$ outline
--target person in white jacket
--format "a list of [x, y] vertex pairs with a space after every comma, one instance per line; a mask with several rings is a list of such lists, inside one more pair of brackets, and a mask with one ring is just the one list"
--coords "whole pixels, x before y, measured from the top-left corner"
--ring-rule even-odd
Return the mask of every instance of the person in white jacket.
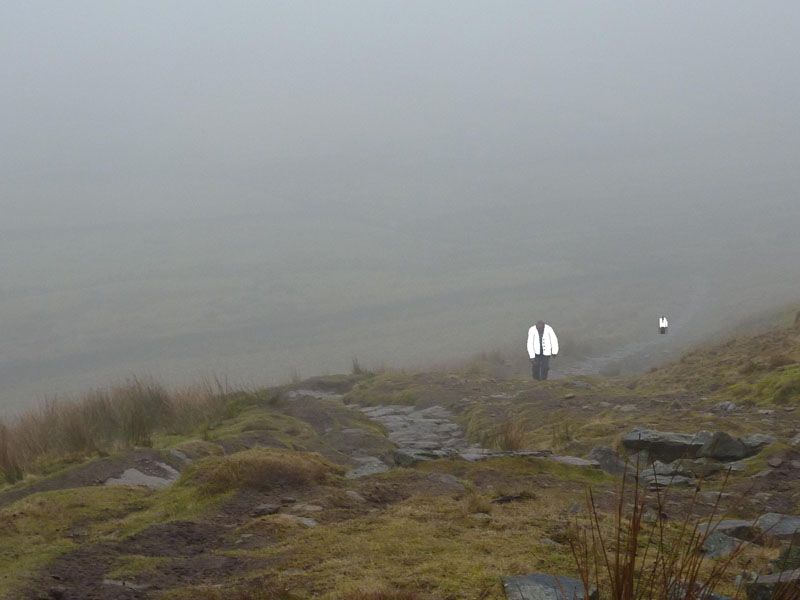
[[527, 341], [527, 349], [532, 366], [532, 374], [534, 379], [539, 380], [546, 380], [548, 375], [550, 359], [556, 357], [559, 351], [558, 340], [551, 326], [546, 324], [540, 319], [536, 324], [529, 329]]
[[668, 321], [666, 317], [662, 315], [659, 319], [659, 328], [660, 334], [665, 334], [667, 333], [668, 325]]

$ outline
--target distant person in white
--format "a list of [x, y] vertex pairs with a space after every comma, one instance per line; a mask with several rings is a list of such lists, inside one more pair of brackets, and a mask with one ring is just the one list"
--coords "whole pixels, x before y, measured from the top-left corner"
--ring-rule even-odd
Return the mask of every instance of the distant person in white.
[[659, 328], [660, 334], [665, 334], [667, 333], [668, 325], [668, 321], [666, 317], [662, 315], [659, 319]]
[[559, 352], [558, 340], [551, 326], [546, 324], [540, 319], [536, 324], [529, 329], [527, 341], [527, 349], [532, 366], [532, 374], [534, 379], [539, 380], [546, 380], [548, 374], [550, 357], [555, 358]]

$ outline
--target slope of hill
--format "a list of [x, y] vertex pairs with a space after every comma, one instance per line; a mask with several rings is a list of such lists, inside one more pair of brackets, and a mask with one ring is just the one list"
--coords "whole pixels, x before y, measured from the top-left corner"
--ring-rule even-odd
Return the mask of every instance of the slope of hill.
[[[574, 575], [576, 568], [568, 545], [574, 521], [582, 515], [586, 488], [590, 485], [602, 513], [613, 508], [618, 479], [584, 459], [597, 446], [621, 450], [620, 439], [636, 427], [677, 432], [724, 431], [741, 440], [752, 434], [769, 434], [773, 441], [751, 457], [720, 463], [704, 462], [706, 474], [685, 487], [673, 486], [661, 508], [669, 524], [688, 514], [700, 519], [709, 515], [720, 490], [728, 513], [747, 520], [768, 512], [794, 513], [800, 493], [800, 454], [790, 442], [800, 428], [800, 414], [794, 410], [800, 399], [800, 326], [735, 338], [713, 347], [695, 350], [673, 363], [636, 378], [577, 377], [546, 382], [494, 378], [478, 365], [458, 371], [365, 373], [315, 378], [284, 387], [242, 392], [216, 390], [203, 397], [202, 411], [187, 398], [166, 397], [155, 387], [86, 397], [87, 412], [40, 413], [0, 428], [0, 463], [9, 482], [0, 491], [0, 598], [164, 598], [168, 599], [327, 598], [371, 599], [504, 598], [500, 577], [540, 571]], [[120, 416], [118, 437], [79, 427], [64, 415], [129, 414], [110, 410], [132, 399], [157, 404], [161, 420], [133, 433]], [[736, 558], [721, 591], [731, 591], [736, 568], [764, 571], [781, 547], [752, 545]], [[36, 437], [36, 424], [47, 417], [47, 437], [55, 439], [80, 429], [83, 442], [65, 456]]]

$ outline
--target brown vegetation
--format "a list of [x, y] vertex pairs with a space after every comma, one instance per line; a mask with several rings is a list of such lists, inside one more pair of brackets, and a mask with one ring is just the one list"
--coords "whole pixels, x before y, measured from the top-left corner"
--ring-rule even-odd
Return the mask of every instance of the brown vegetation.
[[[665, 516], [666, 492], [657, 491], [651, 496], [639, 483], [640, 479], [638, 473], [632, 477], [634, 484], [632, 490], [627, 490], [628, 475], [624, 475], [618, 490], [612, 519], [600, 511], [590, 488], [587, 493], [587, 518], [582, 525], [577, 524], [570, 539], [570, 546], [585, 589], [585, 597], [590, 597], [590, 588], [596, 587], [599, 598], [611, 600], [673, 600], [678, 597], [687, 600], [707, 600], [723, 582], [735, 559], [743, 550], [745, 542], [741, 542], [727, 558], [713, 561], [706, 558], [704, 547], [716, 526], [704, 527], [694, 518], [697, 493], [691, 499], [682, 519], [677, 523], [668, 522]], [[710, 522], [718, 521], [719, 499], [710, 514]]]
[[201, 490], [210, 493], [219, 493], [234, 489], [245, 488], [263, 491], [286, 486], [303, 486], [315, 483], [323, 483], [332, 478], [334, 474], [343, 472], [341, 468], [330, 463], [317, 454], [294, 451], [287, 451], [270, 448], [257, 448], [222, 457], [208, 457], [199, 476]]
[[157, 382], [132, 379], [125, 383], [106, 389], [95, 390], [75, 401], [51, 400], [25, 413], [10, 423], [0, 422], [0, 479], [12, 483], [20, 479], [25, 472], [46, 471], [48, 460], [77, 461], [94, 454], [104, 454], [121, 448], [135, 446], [150, 446], [152, 435], [158, 431], [175, 434], [186, 433], [224, 414], [230, 398], [219, 389], [208, 383], [171, 392]]

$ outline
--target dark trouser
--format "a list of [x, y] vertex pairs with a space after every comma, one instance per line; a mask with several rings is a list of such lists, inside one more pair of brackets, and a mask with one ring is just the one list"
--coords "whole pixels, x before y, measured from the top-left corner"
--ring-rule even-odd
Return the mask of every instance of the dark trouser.
[[667, 327], [660, 327], [660, 332], [661, 334], [665, 334], [667, 331]]
[[550, 356], [540, 355], [536, 355], [532, 365], [532, 374], [534, 379], [539, 380], [546, 380], [548, 373]]

